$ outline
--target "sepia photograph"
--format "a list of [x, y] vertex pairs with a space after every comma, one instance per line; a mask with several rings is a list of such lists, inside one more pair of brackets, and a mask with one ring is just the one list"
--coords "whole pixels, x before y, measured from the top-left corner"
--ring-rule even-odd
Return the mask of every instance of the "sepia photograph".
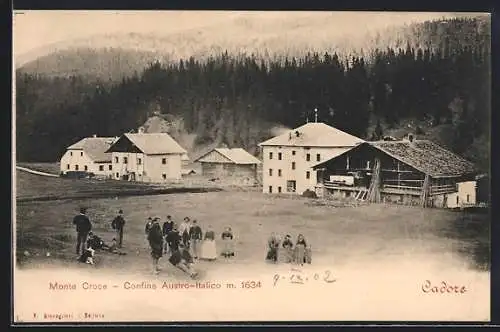
[[399, 321], [490, 322], [490, 250], [491, 14], [485, 13], [366, 11], [271, 11], [157, 10], [141, 11], [79, 10], [13, 10], [12, 200], [13, 324], [89, 323], [93, 324], [237, 322]]

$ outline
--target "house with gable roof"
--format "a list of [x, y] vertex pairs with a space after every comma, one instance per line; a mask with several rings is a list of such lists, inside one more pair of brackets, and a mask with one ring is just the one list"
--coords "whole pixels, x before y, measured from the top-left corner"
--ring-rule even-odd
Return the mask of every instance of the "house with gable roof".
[[187, 151], [182, 147], [167, 133], [145, 133], [141, 131], [137, 133], [128, 133], [124, 134], [111, 145], [107, 151], [111, 155], [111, 159], [114, 179], [121, 180], [149, 182], [162, 182], [181, 179], [182, 160], [187, 155]]
[[247, 184], [255, 184], [257, 181], [257, 166], [261, 163], [260, 160], [241, 148], [214, 148], [198, 158], [194, 161], [201, 163], [202, 175], [212, 178]]
[[312, 170], [312, 166], [341, 154], [364, 142], [362, 139], [320, 122], [310, 122], [258, 144], [261, 148], [263, 161], [262, 180], [264, 193], [288, 193], [301, 194], [307, 190], [314, 190], [317, 182], [316, 170]]
[[63, 155], [60, 160], [60, 170], [62, 174], [66, 174], [68, 172], [85, 172], [92, 173], [98, 176], [104, 176], [109, 177], [113, 173], [113, 169], [111, 155], [106, 152], [116, 139], [115, 137], [98, 137], [94, 134], [93, 136], [84, 138], [69, 146]]
[[319, 196], [328, 195], [335, 197], [351, 197], [372, 202], [383, 202], [436, 207], [455, 208], [476, 205], [476, 177], [478, 170], [473, 163], [438, 145], [428, 140], [417, 140], [412, 134], [402, 140], [365, 142], [339, 155], [324, 160], [313, 167], [318, 173], [318, 183], [316, 192]]

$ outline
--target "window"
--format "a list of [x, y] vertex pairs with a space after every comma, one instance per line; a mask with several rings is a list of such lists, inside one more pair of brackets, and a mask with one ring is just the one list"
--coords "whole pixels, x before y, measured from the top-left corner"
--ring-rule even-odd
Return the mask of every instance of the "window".
[[70, 156], [73, 156], [73, 152], [70, 152]]
[[116, 173], [116, 178], [119, 178], [119, 173]]
[[79, 165], [75, 165], [75, 170], [78, 171], [79, 169]]
[[168, 163], [166, 162], [166, 158], [162, 158], [162, 164], [166, 165], [164, 164]]
[[310, 161], [310, 155], [308, 152], [306, 155], [306, 161]]
[[99, 171], [104, 171], [104, 165], [99, 165]]
[[166, 175], [164, 172], [162, 175], [163, 180], [164, 179], [166, 179]]
[[87, 165], [85, 165], [84, 168], [85, 171], [89, 170], [88, 169]]
[[282, 154], [280, 151], [278, 154], [278, 160], [282, 160]]
[[278, 171], [278, 176], [281, 177], [282, 175], [282, 171], [280, 168]]
[[69, 164], [65, 165], [67, 166], [66, 169], [69, 170], [70, 169], [70, 165]]
[[281, 193], [282, 192], [282, 188], [280, 185], [278, 188], [278, 193]]
[[466, 199], [467, 203], [471, 202], [470, 201], [470, 196], [468, 193]]
[[123, 162], [124, 164], [128, 164], [128, 158], [127, 157], [123, 157]]
[[293, 171], [294, 169], [295, 171], [295, 162], [292, 162], [291, 166]]
[[137, 159], [137, 164], [140, 165], [142, 164], [142, 159], [140, 158]]
[[269, 152], [269, 159], [273, 159], [273, 152]]
[[80, 155], [83, 156], [83, 152], [81, 152]]
[[109, 169], [111, 172], [112, 168], [112, 165], [109, 165]]
[[458, 206], [459, 202], [459, 198], [457, 195], [456, 199], [456, 203]]
[[273, 174], [273, 169], [269, 169], [269, 176], [272, 176]]
[[119, 163], [119, 158], [117, 157], [115, 157], [115, 163]]
[[292, 180], [288, 180], [290, 181], [287, 181], [287, 192], [295, 192], [296, 190], [296, 181]]
[[294, 150], [292, 150], [292, 155], [295, 155], [296, 153], [296, 151]]
[[272, 186], [269, 186], [269, 190], [268, 188], [269, 193], [272, 193]]
[[321, 161], [321, 157], [320, 154], [317, 154], [316, 157], [316, 161], [319, 161], [317, 162]]
[[306, 171], [306, 179], [310, 179], [310, 171]]

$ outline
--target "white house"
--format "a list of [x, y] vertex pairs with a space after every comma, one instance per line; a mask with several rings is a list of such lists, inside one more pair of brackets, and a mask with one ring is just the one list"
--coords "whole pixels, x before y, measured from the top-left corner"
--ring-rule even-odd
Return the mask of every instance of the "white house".
[[262, 160], [263, 166], [262, 173], [263, 193], [292, 193], [301, 194], [308, 189], [314, 191], [317, 180], [316, 172], [311, 167], [322, 161], [327, 160], [343, 153], [364, 141], [359, 138], [322, 123], [312, 122], [301, 126], [259, 144], [262, 150]]
[[457, 208], [470, 206], [474, 206], [477, 204], [476, 195], [476, 181], [467, 181], [465, 182], [459, 182], [455, 185], [457, 185], [457, 192], [452, 193], [447, 195], [446, 200], [446, 206], [449, 208]]
[[181, 180], [182, 156], [187, 154], [187, 151], [178, 144], [171, 136], [166, 133], [128, 133], [121, 136], [107, 151], [111, 155], [114, 179], [149, 182], [164, 182], [168, 180]]
[[112, 155], [106, 152], [109, 148], [116, 138], [114, 137], [98, 137], [95, 136], [84, 138], [68, 147], [66, 151], [60, 160], [60, 172], [65, 174], [69, 171], [82, 171], [92, 173], [99, 176], [109, 176], [113, 173], [111, 156]]

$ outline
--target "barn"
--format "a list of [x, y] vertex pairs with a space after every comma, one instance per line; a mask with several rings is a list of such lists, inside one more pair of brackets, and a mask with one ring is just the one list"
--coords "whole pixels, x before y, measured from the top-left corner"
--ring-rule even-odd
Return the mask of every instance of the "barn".
[[208, 177], [212, 179], [218, 179], [222, 181], [228, 181], [234, 183], [254, 185], [257, 181], [257, 167], [260, 163], [260, 160], [241, 148], [214, 148], [194, 161], [201, 163], [202, 174], [204, 177]]
[[332, 158], [316, 165], [312, 168], [318, 171], [316, 191], [318, 195], [331, 195], [341, 197], [353, 197], [359, 200], [366, 200], [372, 202], [388, 202], [427, 207], [434, 207], [455, 208], [476, 204], [476, 180], [477, 170], [472, 163], [428, 140], [415, 140], [411, 135], [408, 140], [365, 142], [338, 156]]

